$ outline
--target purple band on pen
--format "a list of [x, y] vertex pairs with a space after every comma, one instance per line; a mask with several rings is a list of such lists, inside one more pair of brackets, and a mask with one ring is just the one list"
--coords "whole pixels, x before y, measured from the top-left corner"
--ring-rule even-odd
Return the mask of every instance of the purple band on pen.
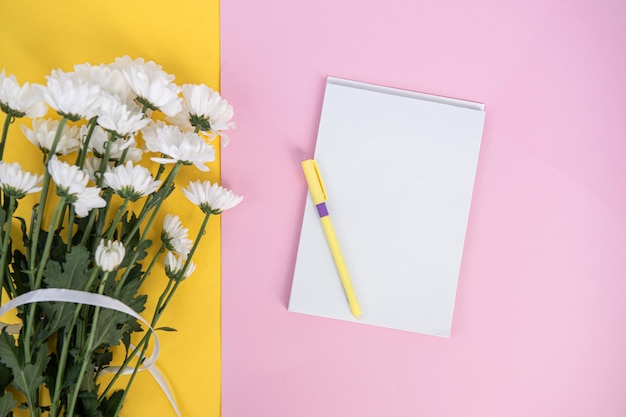
[[318, 212], [318, 213], [320, 217], [324, 217], [329, 215], [327, 208], [324, 202], [323, 202], [316, 205]]

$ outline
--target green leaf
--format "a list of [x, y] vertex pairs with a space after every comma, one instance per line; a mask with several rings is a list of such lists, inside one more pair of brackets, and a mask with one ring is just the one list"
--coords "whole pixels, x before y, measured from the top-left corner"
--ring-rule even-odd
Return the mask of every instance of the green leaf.
[[137, 254], [133, 261], [135, 264], [140, 261], [147, 257], [147, 251], [152, 244], [152, 240], [147, 239], [146, 240], [135, 242], [135, 245], [128, 245], [126, 249], [127, 253], [125, 258], [119, 267], [128, 267], [135, 254]]
[[6, 387], [8, 387], [12, 380], [13, 380], [13, 376], [11, 370], [4, 363], [0, 362], [0, 393], [5, 391]]
[[[126, 241], [130, 234], [132, 230], [136, 225], [138, 221], [138, 219], [134, 212], [129, 213], [131, 214], [130, 219], [128, 219], [128, 211], [123, 214], [121, 221], [120, 240]], [[128, 247], [134, 247], [138, 244], [140, 234], [138, 229], [128, 244]]]
[[[52, 260], [61, 261], [64, 259], [66, 246], [64, 241], [58, 234], [53, 232], [52, 243], [49, 254], [49, 258]], [[47, 239], [49, 232], [41, 229], [39, 243], [38, 241], [37, 253], [41, 255], [43, 252]]]
[[177, 329], [169, 327], [160, 327], [155, 329], [155, 330], [160, 331], [173, 332], [177, 332]]
[[[124, 313], [108, 310], [101, 310], [96, 333], [96, 342], [93, 347], [98, 347], [101, 343], [105, 345], [117, 345], [121, 340], [128, 349], [129, 339], [126, 335], [143, 330], [135, 318]], [[131, 270], [123, 286], [119, 288], [119, 283], [112, 280], [106, 282], [104, 294], [111, 297], [114, 297], [135, 311], [139, 313], [144, 310], [147, 299], [146, 295], [137, 295], [141, 285], [140, 277], [142, 276], [141, 265], [137, 263]], [[119, 295], [115, 296], [115, 291], [119, 291]]]
[[[119, 291], [118, 299], [138, 313], [142, 312], [145, 308], [145, 304], [147, 300], [147, 296], [144, 294], [137, 295], [140, 291], [141, 281], [132, 279], [134, 280], [127, 280], [123, 287]], [[111, 296], [113, 294], [107, 294]]]
[[16, 219], [20, 222], [20, 226], [22, 235], [22, 239], [25, 247], [29, 248], [31, 246], [31, 242], [28, 237], [27, 227], [26, 222], [22, 217], [14, 216], [14, 219]]
[[45, 302], [38, 304], [46, 318], [47, 319], [37, 336], [40, 340], [45, 340], [61, 328], [65, 327], [69, 327], [72, 321], [76, 305], [70, 303], [58, 302]]
[[[18, 250], [15, 250], [13, 254], [13, 261], [12, 265], [13, 269], [12, 275], [13, 281], [15, 285], [17, 294], [20, 295], [30, 291], [29, 277], [27, 272], [28, 268], [28, 263], [26, 258], [24, 254]], [[26, 307], [22, 307], [18, 310], [22, 310]]]
[[[34, 393], [39, 386], [43, 384], [44, 380], [44, 372], [49, 358], [47, 355], [47, 351], [43, 347], [38, 350], [34, 364], [25, 364], [23, 372], [23, 388]], [[15, 375], [16, 382], [21, 375]]]
[[[77, 245], [81, 242], [86, 232], [87, 225], [89, 224], [89, 216], [84, 217], [74, 217], [74, 224], [76, 227], [76, 231], [72, 238], [72, 244]], [[85, 242], [88, 248], [92, 246], [93, 240], [93, 236]]]
[[86, 288], [88, 282], [91, 270], [89, 269], [90, 261], [90, 253], [83, 245], [75, 245], [72, 249], [65, 257], [65, 261], [62, 265], [57, 262], [53, 261], [48, 262], [44, 271], [44, 281], [48, 287], [78, 290], [90, 290]]
[[128, 357], [131, 340], [130, 334], [131, 333], [127, 332], [123, 334], [121, 340], [125, 348], [126, 353], [126, 357]]
[[14, 377], [13, 385], [24, 394], [29, 404], [35, 404], [34, 400], [37, 388], [44, 383], [44, 370], [49, 359], [46, 350], [40, 348], [36, 355], [32, 364], [26, 364], [21, 349], [16, 348], [14, 338], [3, 331], [0, 335], [0, 360], [8, 367], [12, 370]]
[[101, 309], [99, 317], [95, 328], [90, 331], [95, 331], [94, 336], [94, 349], [103, 345], [110, 346], [119, 344], [122, 334], [122, 327], [128, 320], [128, 316], [125, 314], [117, 311], [106, 309]]
[[0, 332], [0, 361], [10, 369], [15, 372], [15, 369], [20, 369], [23, 365], [24, 361], [23, 354], [22, 350], [17, 348], [15, 345], [15, 338], [4, 331]]
[[[91, 273], [90, 264], [90, 253], [83, 245], [76, 245], [65, 257], [65, 262], [62, 264], [58, 262], [50, 260], [47, 264], [44, 272], [44, 282], [51, 288], [57, 288], [77, 290], [85, 290]], [[42, 330], [41, 338], [45, 339], [61, 328], [70, 326], [76, 305], [71, 303], [57, 302], [47, 302], [39, 304], [47, 320], [45, 326]]]
[[99, 409], [99, 405], [97, 392], [89, 391], [81, 391], [78, 396], [78, 414], [82, 416], [99, 417], [103, 416]]
[[3, 396], [0, 397], [0, 417], [9, 417], [13, 409], [17, 405], [17, 401], [15, 400], [10, 392], [5, 392]]
[[[45, 384], [50, 392], [54, 392], [56, 385], [56, 378], [58, 371], [58, 359], [56, 353], [52, 352], [49, 357], [48, 363], [46, 367], [45, 378]], [[57, 343], [57, 349], [61, 345]]]
[[72, 362], [70, 366], [66, 367], [67, 368], [64, 376], [62, 384], [61, 389], [66, 389], [70, 387], [75, 384], [78, 380], [78, 375], [79, 377], [82, 364], [81, 362]]
[[113, 353], [109, 350], [103, 350], [105, 351], [95, 353], [94, 356], [95, 365], [99, 368], [103, 368], [104, 366], [109, 364], [112, 361], [113, 357]]
[[116, 410], [123, 398], [124, 390], [119, 390], [112, 393], [108, 398], [104, 398], [101, 405], [102, 411], [104, 417], [114, 417]]

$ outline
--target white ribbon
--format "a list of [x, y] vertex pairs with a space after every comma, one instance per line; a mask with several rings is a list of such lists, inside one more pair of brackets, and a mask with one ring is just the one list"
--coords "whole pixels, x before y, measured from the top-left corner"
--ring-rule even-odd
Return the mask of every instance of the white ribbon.
[[[150, 330], [154, 336], [154, 348], [151, 355], [144, 361], [143, 366], [138, 369], [139, 371], [148, 370], [160, 387], [170, 402], [178, 417], [182, 417], [180, 413], [172, 393], [165, 379], [159, 370], [154, 365], [160, 353], [160, 345], [158, 337], [149, 322], [132, 309], [125, 304], [118, 300], [107, 296], [88, 292], [67, 289], [50, 288], [34, 290], [21, 295], [9, 301], [0, 307], [0, 317], [15, 308], [32, 303], [45, 302], [64, 302], [89, 305], [104, 308], [121, 312], [133, 317], [145, 324]], [[4, 323], [0, 323], [0, 330], [6, 327], [8, 331], [14, 332], [19, 329], [19, 325], [8, 325]], [[121, 367], [116, 366], [114, 367], [106, 368], [104, 372], [110, 373], [114, 373], [119, 371]], [[120, 371], [122, 374], [129, 374], [133, 372], [133, 368], [126, 367]]]

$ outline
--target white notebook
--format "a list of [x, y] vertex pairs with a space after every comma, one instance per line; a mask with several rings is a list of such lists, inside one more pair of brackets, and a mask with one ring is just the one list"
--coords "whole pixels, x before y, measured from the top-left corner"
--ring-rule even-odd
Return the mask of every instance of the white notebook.
[[367, 84], [329, 77], [327, 81], [314, 158], [317, 162], [329, 198], [326, 203], [362, 312], [358, 321], [352, 315], [316, 210], [308, 191], [289, 304], [289, 311], [445, 337], [450, 335], [458, 280], [485, 115], [483, 104]]

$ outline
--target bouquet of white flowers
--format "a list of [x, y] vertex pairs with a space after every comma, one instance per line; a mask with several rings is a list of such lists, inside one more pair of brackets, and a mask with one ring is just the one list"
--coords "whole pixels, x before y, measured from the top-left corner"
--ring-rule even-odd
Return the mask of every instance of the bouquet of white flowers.
[[[214, 139], [220, 136], [225, 144], [225, 131], [232, 127], [233, 107], [215, 91], [205, 85], [175, 85], [174, 78], [155, 63], [125, 56], [108, 65], [76, 65], [73, 72], [52, 71], [45, 85], [19, 84], [14, 76], [0, 72], [0, 109], [6, 114], [0, 146], [0, 319], [9, 311], [17, 311], [18, 324], [0, 323], [0, 417], [12, 416], [16, 409], [27, 409], [30, 416], [118, 416], [137, 371], [151, 368], [158, 353], [158, 338], [150, 354], [149, 346], [159, 319], [181, 283], [196, 269], [192, 258], [212, 214], [218, 214], [238, 204], [243, 198], [213, 182], [197, 180], [189, 183], [181, 192], [205, 215], [193, 241], [177, 215], [168, 213], [155, 237], [155, 222], [162, 205], [175, 188], [177, 174], [183, 165], [192, 165], [201, 171], [208, 171], [206, 164], [215, 159]], [[23, 135], [42, 152], [41, 173], [24, 171], [19, 163], [4, 161], [7, 133], [14, 120], [25, 117], [32, 118], [32, 128], [20, 124]], [[141, 316], [148, 298], [140, 293], [141, 286], [162, 259], [166, 283], [149, 320]], [[35, 203], [25, 216], [19, 216], [18, 203], [31, 193]], [[116, 389], [119, 375], [131, 374], [124, 389]], [[159, 249], [150, 249], [153, 238], [161, 241]], [[50, 106], [59, 116], [45, 119]], [[145, 330], [142, 337], [134, 337], [131, 344], [131, 334]], [[106, 385], [100, 378], [109, 373]]]

